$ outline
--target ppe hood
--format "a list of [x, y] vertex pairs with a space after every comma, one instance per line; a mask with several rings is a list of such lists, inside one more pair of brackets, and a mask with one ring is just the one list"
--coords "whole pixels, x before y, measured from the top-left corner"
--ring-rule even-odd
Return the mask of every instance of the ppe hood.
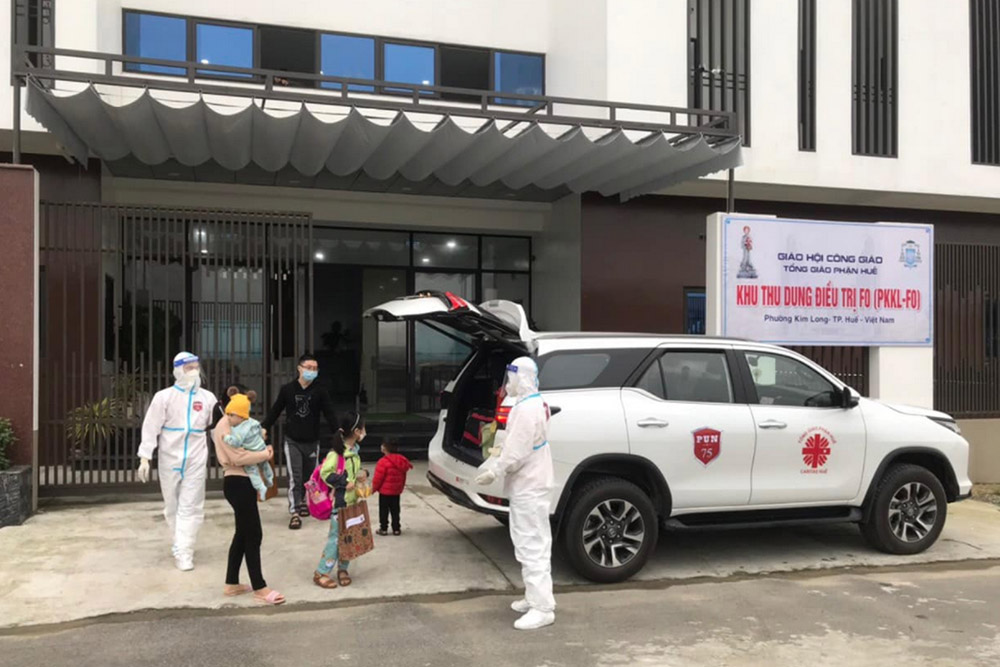
[[536, 334], [529, 328], [526, 314], [521, 306], [513, 302], [501, 300], [486, 302], [477, 307], [464, 299], [451, 293], [435, 292], [422, 292], [415, 295], [395, 299], [365, 311], [364, 315], [385, 322], [412, 321], [423, 322], [435, 328], [455, 330], [479, 340], [495, 341], [522, 352], [533, 350]]

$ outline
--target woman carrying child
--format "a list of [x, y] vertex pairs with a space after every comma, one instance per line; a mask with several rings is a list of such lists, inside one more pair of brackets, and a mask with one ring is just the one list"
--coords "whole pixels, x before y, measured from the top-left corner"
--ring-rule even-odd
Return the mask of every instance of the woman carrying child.
[[[285, 603], [285, 597], [279, 592], [268, 587], [262, 575], [260, 550], [262, 542], [262, 529], [258, 507], [258, 494], [247, 473], [248, 467], [262, 464], [273, 458], [273, 449], [269, 445], [262, 451], [253, 451], [237, 448], [226, 444], [226, 436], [230, 435], [233, 426], [230, 419], [225, 418], [219, 420], [213, 430], [213, 437], [217, 459], [223, 468], [224, 480], [224, 496], [233, 509], [235, 520], [235, 533], [230, 547], [224, 595], [235, 596], [249, 592], [252, 588], [255, 601], [271, 605], [279, 605]], [[231, 394], [232, 410], [226, 409], [226, 414], [242, 413], [250, 404], [249, 396], [242, 394]], [[240, 566], [245, 559], [251, 582], [250, 588], [239, 583]]]
[[[366, 482], [367, 474], [361, 467], [359, 452], [360, 443], [367, 434], [363, 417], [355, 412], [348, 412], [341, 421], [341, 442], [335, 435], [333, 448], [322, 463], [320, 474], [324, 482], [330, 487], [333, 498], [333, 511], [331, 515], [328, 539], [313, 578], [314, 583], [323, 588], [331, 589], [340, 586], [348, 586], [353, 582], [348, 573], [349, 562], [339, 560], [339, 535], [338, 510], [355, 504], [358, 499], [357, 486]], [[337, 568], [336, 581], [331, 577], [334, 567]]]

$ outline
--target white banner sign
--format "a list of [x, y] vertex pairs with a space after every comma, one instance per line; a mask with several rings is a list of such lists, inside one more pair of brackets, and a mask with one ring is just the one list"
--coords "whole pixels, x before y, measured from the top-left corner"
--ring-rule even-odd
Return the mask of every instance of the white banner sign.
[[722, 251], [722, 295], [721, 334], [780, 344], [882, 346], [931, 346], [933, 329], [933, 225], [852, 223], [723, 216], [721, 233]]

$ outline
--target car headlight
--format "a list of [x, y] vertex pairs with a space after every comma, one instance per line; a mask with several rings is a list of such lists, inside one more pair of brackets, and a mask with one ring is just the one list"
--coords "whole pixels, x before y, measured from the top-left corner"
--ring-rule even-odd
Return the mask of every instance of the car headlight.
[[961, 430], [956, 421], [951, 419], [947, 419], [928, 417], [932, 421], [948, 429], [957, 434], [961, 435]]

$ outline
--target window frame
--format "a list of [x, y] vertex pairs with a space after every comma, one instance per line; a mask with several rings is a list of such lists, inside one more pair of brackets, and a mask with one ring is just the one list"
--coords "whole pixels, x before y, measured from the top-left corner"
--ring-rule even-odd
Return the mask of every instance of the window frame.
[[803, 358], [773, 350], [764, 350], [748, 348], [737, 348], [733, 350], [739, 361], [739, 369], [749, 405], [769, 408], [821, 410], [838, 409], [844, 409], [839, 405], [835, 404], [828, 406], [782, 405], [761, 403], [746, 355], [750, 354], [767, 355], [781, 358], [798, 363], [813, 371], [830, 384], [836, 391], [843, 391], [845, 385], [820, 367]]
[[[260, 53], [259, 25], [227, 20], [204, 19], [193, 17], [188, 17], [188, 51], [189, 61], [202, 65], [197, 57], [197, 26], [202, 25], [226, 28], [250, 29], [252, 37], [251, 54], [252, 62], [251, 69], [259, 69]], [[258, 82], [262, 81], [262, 77], [256, 75], [242, 76], [235, 73], [228, 74], [223, 72], [212, 73], [196, 68], [194, 72], [195, 78]]]
[[693, 295], [700, 295], [705, 302], [705, 321], [702, 323], [707, 330], [707, 290], [703, 287], [685, 287], [683, 290], [683, 313], [684, 331], [685, 335], [706, 335], [705, 330], [697, 334], [693, 334], [688, 330], [689, 318], [690, 314], [689, 307], [689, 297]]
[[[496, 106], [526, 106], [502, 103], [498, 101], [502, 96], [502, 91], [496, 91], [495, 59], [497, 54], [507, 54], [537, 57], [541, 59], [541, 96], [546, 95], [547, 54], [543, 53], [463, 43], [441, 42], [314, 28], [308, 28], [270, 23], [257, 23], [133, 8], [121, 7], [121, 51], [124, 56], [126, 40], [126, 15], [130, 13], [150, 15], [184, 20], [187, 44], [185, 50], [187, 61], [197, 65], [197, 24], [205, 24], [226, 27], [250, 28], [253, 32], [253, 69], [260, 69], [260, 28], [264, 27], [306, 30], [314, 33], [315, 47], [314, 71], [306, 74], [320, 75], [322, 60], [322, 35], [328, 35], [371, 39], [374, 43], [374, 81], [385, 81], [384, 45], [389, 44], [430, 48], [434, 51], [434, 86], [441, 86], [441, 47], [486, 51], [489, 55], [489, 71], [487, 85], [483, 92], [488, 95], [488, 104]], [[235, 75], [205, 74], [194, 68], [193, 77], [200, 78], [261, 82], [264, 78], [258, 75], [248, 78]], [[413, 96], [409, 92], [388, 90], [386, 86], [373, 86], [375, 91], [352, 91], [358, 93], [392, 96]], [[183, 70], [183, 74], [152, 73], [157, 76], [188, 77], [187, 66], [179, 62], [176, 69]], [[144, 74], [148, 74], [137, 69], [139, 65], [125, 63], [123, 71]], [[441, 95], [437, 92], [422, 94], [421, 99], [440, 99]], [[323, 81], [315, 81], [313, 87], [325, 90], [340, 90], [323, 86]]]
[[[730, 347], [700, 346], [677, 346], [669, 344], [655, 348], [629, 378], [625, 386], [640, 392], [651, 398], [664, 403], [708, 405], [746, 405], [750, 403], [743, 374], [740, 370], [739, 356], [736, 350]], [[724, 356], [732, 392], [732, 401], [728, 403], [676, 400], [654, 396], [647, 391], [638, 387], [638, 383], [653, 364], [658, 363], [667, 353], [716, 353]], [[666, 394], [666, 384], [665, 379], [660, 380]], [[746, 365], [745, 358], [742, 364]]]

